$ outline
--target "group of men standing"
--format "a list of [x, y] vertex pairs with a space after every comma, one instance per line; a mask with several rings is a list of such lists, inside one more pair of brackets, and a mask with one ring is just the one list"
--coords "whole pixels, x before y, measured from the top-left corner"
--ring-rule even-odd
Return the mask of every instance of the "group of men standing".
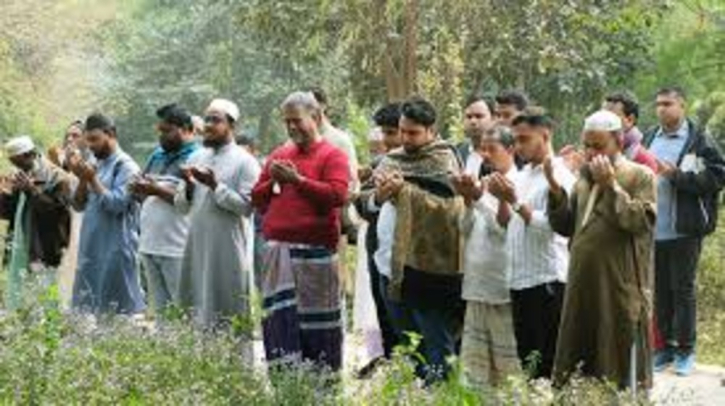
[[[555, 122], [543, 109], [530, 105], [522, 92], [504, 92], [493, 102], [475, 96], [464, 105], [465, 143], [455, 146], [438, 136], [436, 110], [421, 97], [384, 106], [372, 117], [378, 129], [371, 166], [359, 168], [350, 135], [333, 127], [325, 115], [327, 101], [322, 92], [293, 92], [280, 106], [289, 139], [260, 162], [234, 140], [241, 114], [234, 102], [217, 98], [206, 109], [201, 143], [190, 112], [174, 104], [158, 109], [159, 144], [142, 169], [121, 149], [113, 120], [98, 113], [70, 126], [64, 147], [46, 160], [27, 136], [13, 139], [5, 147], [17, 173], [1, 182], [0, 209], [13, 225], [10, 292], [19, 292], [23, 274], [56, 268], [68, 243], [72, 209], [83, 213], [72, 307], [92, 313], [138, 314], [147, 306], [136, 264], [141, 263], [149, 299], [160, 318], [172, 304], [184, 310], [204, 329], [222, 329], [250, 313], [251, 234], [247, 225], [252, 215], [258, 217], [264, 242], [260, 287], [264, 312], [262, 328], [267, 359], [276, 364], [306, 360], [335, 371], [343, 365], [344, 310], [341, 248], [351, 205], [370, 226], [365, 240], [372, 291], [386, 358], [414, 332], [422, 339], [416, 373], [429, 384], [447, 377], [451, 355], [461, 355], [465, 380], [477, 388], [500, 383], [508, 375], [525, 369], [533, 378], [548, 377], [563, 385], [574, 372], [609, 380], [622, 387], [650, 386], [652, 366], [659, 370], [674, 362], [678, 374], [689, 375], [694, 362], [695, 328], [695, 276], [702, 240], [716, 225], [719, 191], [725, 183], [725, 162], [715, 142], [685, 115], [685, 93], [674, 87], [657, 92], [658, 127], [646, 137], [636, 128], [638, 105], [628, 94], [611, 95], [584, 123], [581, 148], [570, 146], [554, 153]], [[661, 338], [653, 357], [652, 319]]]

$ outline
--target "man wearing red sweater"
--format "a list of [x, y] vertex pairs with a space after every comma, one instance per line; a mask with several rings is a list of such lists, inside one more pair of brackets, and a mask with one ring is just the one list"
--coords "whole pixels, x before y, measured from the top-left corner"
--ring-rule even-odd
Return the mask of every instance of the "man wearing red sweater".
[[340, 236], [340, 215], [342, 206], [347, 200], [349, 176], [348, 160], [343, 152], [323, 139], [319, 131], [321, 120], [321, 107], [310, 92], [295, 92], [288, 96], [281, 106], [291, 143], [284, 144], [270, 155], [259, 181], [253, 191], [253, 204], [264, 214], [263, 233], [267, 241], [262, 288], [265, 314], [263, 329], [266, 356], [269, 361], [295, 362], [306, 360], [335, 371], [341, 368], [343, 334], [341, 292], [338, 270], [339, 262], [336, 250]]

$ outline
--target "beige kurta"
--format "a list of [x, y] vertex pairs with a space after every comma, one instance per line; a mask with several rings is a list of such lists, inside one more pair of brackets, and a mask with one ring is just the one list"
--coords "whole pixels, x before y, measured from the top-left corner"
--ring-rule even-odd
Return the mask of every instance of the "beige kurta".
[[656, 191], [654, 175], [648, 168], [619, 158], [615, 170], [616, 183], [614, 187], [597, 187], [584, 175], [577, 183], [568, 202], [563, 192], [557, 195], [549, 195], [549, 218], [554, 231], [571, 237], [570, 246], [571, 253], [569, 275], [561, 321], [554, 370], [555, 382], [563, 384], [571, 374], [579, 370], [583, 375], [606, 379], [621, 387], [629, 385], [633, 344], [636, 345], [637, 381], [640, 386], [651, 387], [651, 367], [648, 324], [651, 304], [653, 230], [656, 214]]
[[236, 317], [249, 317], [249, 280], [250, 264], [247, 258], [247, 245], [252, 243], [252, 236], [245, 233], [242, 218], [252, 214], [251, 191], [261, 171], [259, 164], [250, 154], [235, 144], [229, 144], [217, 149], [205, 148], [189, 157], [189, 164], [209, 168], [215, 173], [218, 184], [216, 191], [196, 182], [191, 202], [186, 199], [186, 185], [182, 183], [175, 198], [175, 203], [183, 212], [190, 211], [190, 226], [179, 283], [179, 300], [181, 306], [191, 310], [198, 324], [205, 327], [212, 327]]

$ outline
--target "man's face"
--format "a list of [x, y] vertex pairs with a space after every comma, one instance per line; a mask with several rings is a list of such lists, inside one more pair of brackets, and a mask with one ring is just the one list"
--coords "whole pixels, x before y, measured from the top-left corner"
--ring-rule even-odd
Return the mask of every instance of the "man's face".
[[672, 126], [677, 125], [685, 118], [685, 101], [675, 93], [658, 95], [656, 99], [656, 111], [660, 124], [667, 126]]
[[435, 133], [433, 127], [426, 127], [411, 120], [404, 116], [400, 120], [400, 129], [403, 146], [406, 152], [411, 153], [415, 152], [424, 146], [435, 140]]
[[99, 129], [93, 129], [95, 130], [85, 132], [84, 136], [86, 144], [95, 157], [99, 159], [104, 159], [108, 157], [113, 153], [115, 146], [115, 138], [106, 132]]
[[478, 101], [465, 108], [464, 112], [464, 131], [467, 138], [477, 142], [480, 138], [484, 131], [492, 127], [493, 122], [491, 113], [486, 103], [482, 101]]
[[513, 120], [520, 114], [520, 112], [515, 105], [507, 104], [498, 104], [497, 102], [495, 109], [495, 114], [496, 124], [507, 127], [512, 127]]
[[283, 110], [283, 117], [288, 134], [293, 143], [299, 146], [309, 146], [316, 139], [320, 122], [320, 116], [312, 114], [299, 106], [289, 106]]
[[10, 157], [9, 159], [12, 165], [24, 172], [28, 172], [33, 171], [36, 157], [36, 153], [32, 151], [27, 153]]
[[231, 135], [233, 132], [233, 125], [230, 120], [224, 112], [216, 110], [208, 110], [204, 118], [205, 128], [204, 126], [203, 144], [208, 147], [212, 147], [224, 145], [231, 139]]
[[387, 151], [389, 151], [398, 148], [402, 145], [402, 138], [400, 130], [398, 126], [381, 126], [381, 130], [383, 134], [383, 142]]
[[483, 163], [498, 172], [503, 173], [509, 168], [512, 163], [513, 157], [513, 152], [511, 148], [507, 148], [498, 140], [491, 137], [484, 137], [480, 144], [478, 151], [483, 159]]
[[82, 149], [86, 147], [82, 129], [75, 125], [68, 128], [65, 135], [64, 140], [64, 147], [72, 147]]
[[622, 122], [624, 129], [628, 131], [630, 129], [634, 127], [635, 123], [635, 116], [627, 116], [624, 110], [624, 105], [619, 102], [605, 102], [603, 108], [619, 116]]
[[513, 127], [513, 130], [516, 152], [524, 161], [529, 162], [536, 159], [544, 154], [550, 136], [550, 132], [547, 128], [530, 126], [529, 124], [522, 123]]
[[157, 124], [157, 130], [159, 133], [159, 142], [161, 146], [165, 151], [169, 152], [178, 150], [182, 146], [184, 130], [180, 127], [174, 124], [169, 123], [162, 121]]
[[583, 135], [583, 144], [585, 151], [585, 155], [587, 162], [591, 161], [594, 157], [602, 155], [610, 158], [614, 158], [619, 153], [620, 149], [616, 134], [608, 131], [585, 131]]

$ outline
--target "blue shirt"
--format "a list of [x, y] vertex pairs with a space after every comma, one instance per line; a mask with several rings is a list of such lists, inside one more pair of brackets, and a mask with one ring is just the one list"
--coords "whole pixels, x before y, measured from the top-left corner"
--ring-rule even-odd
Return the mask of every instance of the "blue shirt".
[[[662, 176], [658, 176], [657, 185], [657, 218], [655, 234], [655, 239], [658, 241], [673, 240], [683, 236], [676, 231], [677, 207], [677, 202], [676, 191], [670, 180]], [[675, 133], [669, 134], [665, 134], [661, 127], [650, 146], [650, 152], [660, 161], [666, 162], [676, 166], [686, 144], [689, 130], [687, 121], [683, 121], [683, 123]]]
[[140, 172], [138, 165], [125, 153], [119, 150], [103, 160], [97, 160], [97, 177], [106, 190], [103, 194], [89, 193], [87, 202], [83, 208], [84, 214], [80, 235], [78, 258], [78, 266], [74, 285], [73, 306], [78, 309], [95, 313], [116, 313], [133, 314], [143, 311], [145, 307], [136, 269], [136, 256], [138, 245], [138, 204], [127, 190], [127, 185], [134, 176]]

